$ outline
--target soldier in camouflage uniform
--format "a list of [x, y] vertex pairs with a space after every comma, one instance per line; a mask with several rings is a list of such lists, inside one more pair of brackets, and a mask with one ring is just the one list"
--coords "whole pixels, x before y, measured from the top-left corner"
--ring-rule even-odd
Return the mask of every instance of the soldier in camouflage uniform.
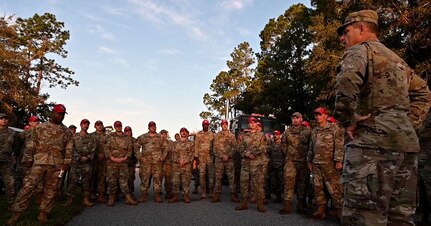
[[164, 130], [159, 131], [163, 139], [167, 144], [167, 148], [165, 149], [166, 155], [165, 161], [163, 163], [163, 171], [164, 185], [166, 194], [165, 199], [169, 200], [173, 197], [173, 193], [172, 191], [173, 187], [172, 178], [172, 154], [174, 142], [168, 139], [168, 131]]
[[180, 186], [182, 186], [184, 195], [184, 203], [190, 203], [189, 193], [191, 178], [192, 163], [194, 156], [194, 143], [188, 140], [189, 133], [187, 129], [183, 127], [180, 131], [181, 139], [174, 143], [174, 149], [172, 153], [173, 171], [173, 198], [168, 201], [170, 203], [175, 203], [179, 201]]
[[102, 121], [97, 120], [94, 125], [96, 131], [92, 133], [96, 141], [95, 158], [93, 169], [93, 177], [94, 185], [93, 192], [98, 194], [98, 203], [106, 203], [106, 195], [105, 197], [106, 189], [106, 183], [107, 161], [104, 153], [105, 147], [107, 143], [108, 136], [105, 132], [104, 126]]
[[111, 133], [108, 137], [107, 144], [105, 150], [105, 156], [107, 159], [107, 163], [108, 197], [108, 206], [113, 206], [115, 203], [115, 198], [117, 190], [118, 183], [122, 193], [125, 194], [125, 203], [129, 205], [137, 205], [137, 202], [132, 198], [128, 184], [129, 172], [127, 164], [127, 160], [131, 157], [133, 149], [132, 145], [132, 139], [124, 134], [122, 131], [122, 123], [119, 121], [115, 121], [114, 126], [115, 132]]
[[39, 214], [37, 218], [42, 223], [47, 221], [47, 216], [51, 211], [53, 206], [59, 180], [59, 176], [64, 170], [68, 168], [72, 160], [73, 140], [71, 132], [62, 122], [66, 112], [64, 105], [58, 104], [53, 107], [51, 121], [40, 124], [32, 131], [31, 139], [27, 141], [22, 163], [27, 166], [31, 166], [31, 169], [24, 179], [24, 185], [18, 194], [11, 208], [13, 215], [7, 222], [9, 226], [17, 223], [21, 215], [27, 208], [30, 202], [34, 189], [41, 180], [45, 181], [44, 193], [42, 199], [39, 210]]
[[330, 214], [339, 217], [341, 213], [343, 193], [342, 187], [340, 181], [340, 172], [343, 167], [344, 147], [343, 149], [344, 137], [337, 125], [328, 123], [327, 118], [328, 116], [325, 108], [319, 107], [314, 112], [316, 120], [318, 124], [312, 131], [309, 151], [307, 155], [307, 161], [309, 170], [313, 172], [314, 180], [315, 200], [316, 198], [317, 209], [313, 214], [314, 217], [318, 219], [324, 219], [326, 216], [326, 210], [327, 204], [324, 192], [324, 187], [326, 187], [330, 194], [332, 199], [332, 206], [336, 209]]
[[241, 192], [242, 200], [240, 204], [234, 209], [239, 210], [243, 210], [248, 209], [248, 203], [249, 187], [250, 181], [255, 190], [258, 201], [258, 212], [266, 212], [264, 205], [264, 174], [263, 176], [264, 168], [264, 159], [263, 155], [265, 155], [266, 147], [265, 134], [258, 132], [257, 119], [253, 117], [249, 117], [248, 121], [251, 131], [248, 133], [244, 133], [242, 139], [241, 143], [239, 145], [239, 150], [242, 154], [243, 159], [241, 165]]
[[227, 120], [222, 120], [221, 124], [222, 130], [216, 134], [214, 141], [215, 167], [215, 175], [216, 179], [215, 188], [215, 193], [212, 202], [220, 202], [220, 195], [222, 191], [222, 179], [225, 172], [227, 176], [229, 183], [229, 188], [232, 202], [239, 203], [237, 192], [235, 188], [234, 171], [234, 164], [233, 157], [237, 147], [236, 142], [235, 136], [228, 129], [228, 124]]
[[0, 113], [0, 176], [4, 183], [6, 188], [7, 203], [10, 209], [16, 194], [14, 173], [16, 157], [18, 150], [18, 144], [19, 140], [18, 135], [13, 129], [8, 128], [8, 121], [9, 119], [7, 115], [3, 113]]
[[153, 185], [155, 196], [155, 202], [160, 203], [162, 202], [161, 194], [162, 190], [161, 186], [163, 177], [163, 162], [165, 161], [167, 153], [167, 144], [160, 134], [156, 132], [156, 122], [150, 121], [148, 125], [149, 132], [142, 135], [137, 138], [137, 145], [139, 148], [136, 154], [138, 159], [140, 163], [140, 168], [139, 175], [141, 179], [141, 184], [140, 188], [141, 192], [141, 195], [138, 201], [141, 202], [145, 202], [147, 199], [149, 186], [151, 176], [153, 179]]
[[[269, 177], [270, 187], [273, 193], [275, 194], [276, 198], [274, 201], [276, 203], [282, 203], [281, 193], [283, 185], [283, 173], [285, 162], [285, 154], [282, 146], [281, 137], [281, 132], [276, 129], [273, 133], [273, 138], [269, 142], [268, 148], [269, 160]], [[288, 182], [291, 183], [291, 181]]]
[[415, 131], [422, 123], [424, 118], [430, 107], [430, 92], [426, 82], [416, 75], [412, 69], [396, 54], [379, 42], [377, 35], [378, 29], [378, 14], [370, 9], [348, 14], [344, 24], [337, 29], [341, 42], [345, 47], [346, 51], [337, 68], [336, 98], [334, 116], [346, 129], [352, 140], [346, 146], [345, 163], [342, 179], [345, 195], [341, 223], [345, 225], [415, 225], [412, 216], [415, 212], [417, 179], [417, 153], [420, 149], [418, 138]]
[[91, 207], [95, 205], [90, 200], [91, 189], [92, 173], [93, 162], [95, 154], [96, 145], [97, 145], [95, 138], [87, 132], [89, 127], [90, 123], [88, 119], [83, 119], [80, 124], [81, 131], [73, 135], [73, 158], [71, 163], [71, 167], [69, 173], [69, 185], [67, 189], [67, 195], [68, 197], [66, 202], [63, 206], [67, 207], [72, 205], [73, 200], [75, 191], [79, 182], [82, 181], [83, 205], [87, 207]]
[[201, 188], [201, 199], [206, 199], [207, 190], [206, 175], [208, 175], [208, 179], [209, 185], [208, 184], [209, 194], [209, 198], [213, 198], [214, 190], [214, 177], [215, 177], [213, 156], [214, 157], [213, 149], [214, 133], [211, 131], [209, 131], [209, 121], [205, 119], [202, 123], [203, 130], [198, 132], [196, 135], [195, 144], [195, 156], [198, 160], [199, 177], [199, 181]]
[[136, 166], [137, 162], [136, 153], [139, 149], [139, 145], [137, 143], [137, 139], [133, 137], [133, 134], [132, 129], [130, 126], [126, 126], [124, 129], [124, 133], [128, 136], [132, 138], [132, 145], [133, 149], [131, 157], [127, 162], [129, 171], [129, 178], [128, 183], [131, 193], [133, 197], [134, 189], [134, 185], [136, 170]]
[[286, 155], [286, 163], [284, 169], [284, 208], [278, 212], [281, 214], [288, 214], [292, 212], [292, 201], [295, 187], [298, 187], [296, 192], [298, 201], [297, 208], [298, 212], [305, 213], [305, 199], [307, 178], [309, 181], [309, 172], [307, 168], [306, 159], [309, 148], [311, 130], [302, 124], [302, 115], [298, 112], [292, 113], [292, 126], [285, 131], [283, 136], [282, 141]]

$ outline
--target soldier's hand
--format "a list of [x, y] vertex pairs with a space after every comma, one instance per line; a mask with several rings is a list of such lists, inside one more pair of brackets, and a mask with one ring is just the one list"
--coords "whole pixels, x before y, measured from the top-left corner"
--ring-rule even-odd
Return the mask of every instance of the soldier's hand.
[[370, 114], [363, 116], [362, 116], [355, 114], [354, 118], [355, 123], [354, 123], [345, 129], [349, 137], [353, 140], [354, 140], [355, 133], [357, 128], [357, 123], [360, 122], [367, 120], [369, 117], [370, 119], [371, 114]]
[[199, 165], [199, 161], [200, 162], [198, 157], [195, 157], [196, 165]]
[[255, 159], [255, 155], [251, 153], [250, 155], [249, 153], [249, 158], [251, 159]]
[[23, 165], [27, 168], [31, 168], [33, 164], [33, 161], [29, 161], [27, 162], [23, 162]]
[[308, 162], [307, 165], [310, 172], [314, 171], [313, 170], [313, 166], [312, 163]]
[[98, 160], [100, 161], [104, 159], [105, 159], [105, 155], [103, 154], [98, 154]]
[[335, 165], [335, 169], [338, 170], [342, 170], [343, 169], [343, 165], [342, 162], [336, 162]]
[[222, 159], [223, 159], [223, 161], [227, 162], [229, 158], [227, 155], [224, 155]]

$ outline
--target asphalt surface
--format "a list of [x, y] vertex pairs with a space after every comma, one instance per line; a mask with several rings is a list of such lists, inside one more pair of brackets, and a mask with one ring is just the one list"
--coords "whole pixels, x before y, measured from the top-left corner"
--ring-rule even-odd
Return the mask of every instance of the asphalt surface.
[[[282, 208], [282, 204], [270, 202], [266, 207], [268, 212], [263, 213], [257, 212], [257, 204], [249, 204], [249, 210], [235, 211], [236, 203], [231, 203], [227, 186], [223, 186], [223, 192], [220, 203], [211, 203], [209, 199], [205, 200], [200, 200], [200, 196], [191, 194], [191, 203], [187, 204], [182, 201], [182, 195], [179, 203], [169, 203], [165, 199], [163, 203], [154, 203], [154, 195], [151, 190], [148, 201], [135, 206], [125, 205], [123, 200], [117, 201], [114, 207], [109, 207], [105, 204], [97, 204], [91, 208], [87, 208], [80, 214], [75, 217], [66, 225], [71, 226], [82, 226], [89, 225], [94, 226], [119, 225], [123, 226], [134, 225], [162, 225], [166, 226], [173, 225], [185, 225], [189, 226], [196, 225], [203, 225], [207, 226], [212, 225], [292, 225], [299, 226], [304, 225], [308, 226], [312, 225], [321, 226], [338, 225], [335, 219], [331, 218], [323, 221], [318, 221], [295, 212], [288, 215], [281, 215], [277, 212]], [[135, 182], [135, 197], [139, 197], [139, 186], [140, 180], [138, 176]]]

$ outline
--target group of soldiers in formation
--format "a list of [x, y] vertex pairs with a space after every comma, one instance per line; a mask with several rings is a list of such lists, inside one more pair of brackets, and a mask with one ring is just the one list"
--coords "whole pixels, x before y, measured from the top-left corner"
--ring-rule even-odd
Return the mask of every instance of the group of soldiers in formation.
[[[8, 128], [8, 116], [0, 112], [0, 173], [6, 185], [9, 208], [13, 214], [6, 224], [12, 225], [19, 221], [20, 216], [27, 208], [34, 191], [40, 204], [39, 221], [45, 223], [59, 191], [59, 182], [63, 180], [65, 171], [69, 170], [66, 207], [73, 202], [77, 181], [82, 177], [83, 204], [89, 207], [94, 205], [91, 194], [96, 193], [98, 201], [114, 206], [119, 187], [127, 205], [134, 205], [147, 201], [150, 183], [152, 179], [156, 203], [162, 202], [162, 180], [166, 191], [165, 198], [170, 203], [179, 202], [181, 193], [184, 203], [190, 203], [190, 186], [193, 162], [197, 162], [199, 175], [194, 175], [201, 188], [201, 199], [207, 199], [207, 194], [212, 202], [220, 202], [223, 173], [228, 176], [231, 201], [237, 203], [236, 210], [248, 209], [248, 202], [257, 201], [258, 212], [265, 212], [265, 199], [269, 192], [274, 192], [277, 201], [284, 200], [284, 207], [279, 211], [282, 215], [291, 213], [293, 196], [297, 192], [297, 212], [304, 213], [311, 196], [307, 192], [308, 176], [313, 176], [315, 210], [313, 216], [318, 219], [324, 219], [328, 213], [340, 219], [342, 225], [414, 225], [413, 216], [416, 210], [418, 174], [424, 214], [428, 218], [431, 196], [430, 137], [431, 113], [426, 117], [431, 105], [431, 94], [427, 82], [418, 76], [399, 56], [379, 42], [377, 35], [378, 27], [378, 13], [372, 10], [362, 10], [348, 15], [337, 31], [346, 51], [337, 69], [336, 97], [333, 114], [340, 124], [328, 122], [328, 114], [325, 108], [319, 107], [314, 112], [316, 125], [312, 130], [302, 124], [302, 115], [297, 111], [291, 116], [292, 124], [282, 135], [278, 130], [267, 138], [255, 116], [248, 119], [249, 129], [240, 132], [237, 138], [228, 129], [228, 121], [221, 120], [222, 130], [216, 134], [209, 130], [209, 121], [203, 120], [203, 130], [196, 134], [193, 142], [189, 138], [189, 131], [182, 127], [175, 142], [169, 141], [167, 131], [156, 132], [156, 122], [148, 122], [148, 132], [134, 139], [130, 126], [123, 129], [121, 121], [114, 122], [114, 132], [106, 135], [102, 121], [95, 122], [96, 133], [88, 134], [89, 120], [83, 119], [80, 124], [81, 131], [74, 134], [62, 123], [66, 113], [64, 105], [55, 105], [49, 121], [36, 126], [37, 118], [32, 116], [29, 121], [32, 128], [20, 135]], [[132, 194], [136, 162], [139, 164], [140, 196], [136, 201]], [[22, 152], [17, 152], [14, 148], [19, 136], [26, 141]], [[329, 204], [324, 193], [325, 187], [331, 200], [332, 211], [327, 211]], [[15, 170], [26, 176], [15, 177]], [[91, 190], [93, 181], [97, 181], [96, 189]], [[15, 182], [20, 189], [16, 194]], [[240, 189], [236, 186], [235, 180], [239, 181]], [[271, 185], [267, 186], [268, 174]], [[241, 202], [238, 197], [238, 191], [241, 195]]]
[[[162, 203], [162, 184], [164, 180], [165, 198], [169, 203], [179, 202], [181, 193], [184, 203], [190, 203], [190, 185], [193, 174], [193, 162], [197, 167], [195, 178], [195, 192], [200, 186], [200, 198], [219, 203], [222, 190], [223, 175], [227, 176], [229, 184], [230, 200], [238, 204], [235, 210], [246, 210], [249, 202], [257, 202], [258, 212], [266, 212], [265, 205], [273, 192], [277, 198], [273, 202], [280, 202], [284, 199], [284, 208], [280, 210], [281, 215], [291, 213], [293, 194], [297, 193], [298, 201], [297, 208], [299, 213], [305, 213], [307, 189], [311, 170], [314, 176], [315, 201], [318, 206], [314, 216], [321, 219], [325, 218], [326, 201], [324, 191], [324, 181], [328, 185], [327, 189], [331, 194], [335, 217], [341, 206], [342, 193], [338, 163], [342, 163], [343, 153], [343, 135], [341, 128], [327, 120], [328, 116], [325, 108], [320, 107], [314, 111], [318, 125], [312, 133], [308, 125], [303, 123], [301, 113], [295, 112], [292, 116], [292, 125], [282, 134], [277, 130], [271, 135], [265, 135], [262, 131], [262, 124], [253, 116], [248, 119], [249, 129], [240, 132], [237, 139], [228, 128], [228, 120], [221, 120], [221, 131], [217, 133], [209, 131], [209, 120], [202, 121], [202, 130], [196, 133], [193, 140], [186, 128], [181, 128], [174, 141], [170, 140], [166, 130], [156, 131], [156, 123], [151, 120], [148, 124], [148, 132], [136, 138], [132, 137], [132, 130], [128, 125], [124, 129], [120, 121], [114, 122], [114, 131], [108, 134], [105, 130], [103, 122], [99, 120], [94, 123], [95, 132], [88, 133], [90, 122], [84, 118], [80, 123], [80, 131], [76, 132], [62, 124], [66, 110], [64, 105], [59, 104], [54, 107], [50, 121], [40, 124], [36, 115], [29, 118], [29, 128], [20, 134], [7, 127], [8, 115], [0, 113], [2, 123], [0, 128], [2, 167], [2, 176], [5, 180], [9, 208], [13, 214], [7, 224], [15, 224], [23, 211], [27, 208], [33, 193], [40, 206], [39, 221], [45, 222], [54, 202], [63, 192], [63, 182], [67, 174], [66, 202], [61, 205], [67, 207], [73, 203], [78, 184], [81, 184], [83, 197], [82, 204], [87, 207], [92, 207], [95, 201], [113, 206], [119, 193], [124, 194], [125, 204], [136, 205], [147, 201], [151, 181], [153, 182], [154, 202]], [[135, 171], [137, 164], [139, 168], [140, 186], [140, 197], [133, 197], [134, 189]], [[239, 191], [241, 195], [241, 203], [238, 195]]]

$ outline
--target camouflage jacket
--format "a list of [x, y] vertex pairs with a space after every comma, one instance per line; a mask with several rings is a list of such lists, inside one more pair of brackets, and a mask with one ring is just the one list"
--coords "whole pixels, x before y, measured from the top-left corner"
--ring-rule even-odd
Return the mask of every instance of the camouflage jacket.
[[137, 142], [137, 138], [131, 137], [132, 139], [132, 154], [130, 158], [129, 158], [127, 162], [128, 164], [128, 166], [132, 167], [136, 165], [138, 161], [137, 158], [137, 154], [139, 151], [139, 146]]
[[118, 133], [114, 132], [108, 135], [107, 144], [105, 150], [105, 156], [108, 160], [108, 163], [114, 163], [108, 159], [112, 156], [115, 158], [122, 158], [127, 156], [129, 158], [131, 157], [133, 149], [132, 145], [132, 139], [123, 133], [120, 136]]
[[172, 153], [172, 162], [174, 163], [178, 163], [180, 159], [181, 160], [185, 160], [188, 163], [192, 163], [194, 156], [195, 151], [194, 148], [194, 143], [191, 141], [188, 140], [184, 141], [180, 140], [174, 142], [174, 149]]
[[[239, 150], [241, 154], [241, 155], [244, 159], [248, 160], [251, 165], [258, 165], [263, 164], [264, 158], [266, 158], [266, 154], [265, 154], [267, 146], [266, 140], [266, 136], [263, 133], [259, 132], [248, 132], [250, 133], [245, 133], [243, 134], [241, 143], [239, 145]], [[255, 159], [250, 159], [245, 156], [245, 155], [247, 151], [251, 151], [251, 152], [255, 157]]]
[[305, 162], [309, 148], [310, 139], [311, 135], [311, 129], [301, 125], [299, 128], [291, 127], [286, 130], [283, 135], [282, 140], [283, 147], [286, 155], [286, 161]]
[[81, 157], [87, 157], [88, 159], [89, 160], [84, 163], [91, 163], [93, 160], [95, 156], [95, 152], [97, 147], [97, 142], [94, 136], [90, 134], [87, 134], [83, 135], [80, 133], [75, 133], [73, 137], [73, 158], [72, 163], [79, 163]]
[[277, 168], [281, 167], [284, 165], [285, 159], [285, 154], [283, 148], [283, 146], [281, 140], [277, 141], [273, 139], [272, 138], [269, 142], [268, 148], [269, 160], [269, 164], [274, 167]]
[[344, 154], [344, 136], [341, 132], [337, 125], [331, 123], [327, 123], [325, 127], [321, 128], [318, 126], [315, 127], [312, 132], [309, 150], [307, 156], [307, 162], [311, 162], [314, 164], [329, 164], [335, 162], [343, 162]]
[[98, 155], [100, 154], [104, 154], [104, 151], [107, 144], [108, 136], [106, 133], [100, 133], [94, 132], [90, 134], [94, 137], [94, 138], [96, 142], [95, 156], [96, 156], [97, 161], [101, 161], [102, 162], [106, 161], [106, 159], [100, 160], [98, 160]]
[[203, 132], [205, 131], [200, 131], [196, 134], [195, 145], [195, 152], [194, 156], [199, 158], [200, 161], [209, 161], [210, 157], [214, 155], [213, 150], [213, 144], [215, 136], [213, 132], [211, 131]]
[[236, 140], [234, 134], [229, 131], [220, 131], [215, 135], [214, 144], [214, 153], [216, 158], [221, 158], [225, 155], [229, 156], [229, 158], [233, 158], [234, 155], [236, 151]]
[[66, 164], [70, 165], [72, 160], [73, 154], [73, 135], [69, 129], [63, 124], [54, 124], [50, 122], [46, 122], [41, 124], [40, 124], [32, 130], [32, 134], [26, 142], [26, 146], [22, 162], [32, 162], [36, 165], [59, 165]]
[[357, 115], [366, 115], [371, 114], [370, 118], [364, 121], [358, 122], [354, 140], [346, 145], [370, 148], [379, 148], [389, 150], [405, 152], [419, 152], [419, 143], [415, 131], [422, 123], [431, 103], [431, 96], [426, 82], [416, 75], [412, 69], [397, 55], [378, 41], [370, 41], [350, 47], [346, 52], [337, 68], [336, 98], [334, 116], [342, 125], [346, 127], [357, 121]]
[[153, 163], [162, 162], [166, 159], [168, 145], [165, 141], [160, 134], [156, 133], [152, 137], [149, 132], [142, 135], [137, 138], [137, 145], [139, 148], [136, 153], [138, 153], [136, 155], [139, 160], [143, 162], [149, 162]]
[[171, 140], [165, 140], [166, 144], [167, 142], [167, 147], [165, 151], [166, 151], [166, 157], [164, 163], [165, 164], [172, 164], [172, 158], [174, 147], [174, 142]]
[[3, 128], [5, 129], [0, 129], [0, 162], [14, 162], [19, 150], [18, 149], [18, 133], [13, 130], [9, 128]]

